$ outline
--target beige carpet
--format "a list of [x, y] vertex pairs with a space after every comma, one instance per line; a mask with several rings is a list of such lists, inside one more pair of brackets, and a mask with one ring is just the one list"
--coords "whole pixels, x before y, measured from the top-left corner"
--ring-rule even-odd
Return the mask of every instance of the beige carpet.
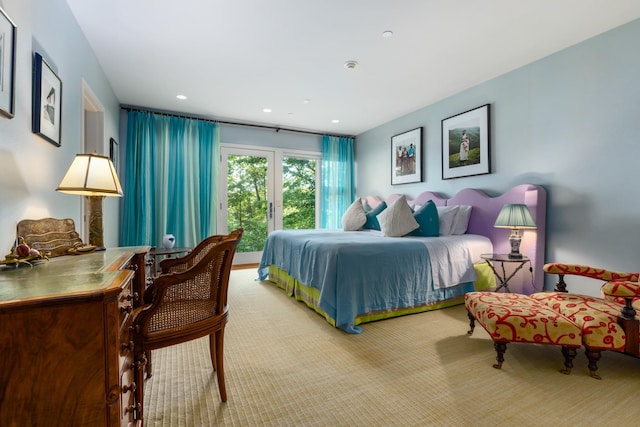
[[480, 326], [471, 338], [466, 335], [468, 323], [464, 307], [460, 306], [367, 324], [361, 335], [350, 335], [331, 327], [324, 319], [271, 284], [253, 281], [256, 275], [253, 270], [233, 270], [230, 288], [231, 319], [226, 330], [225, 355], [228, 401], [221, 404], [208, 353], [208, 341], [204, 339], [155, 351], [153, 377], [146, 381], [145, 426], [493, 426], [498, 425], [531, 426], [563, 425], [568, 426], [637, 425], [640, 412], [640, 360], [612, 352], [605, 352], [599, 364], [601, 381], [589, 377], [584, 354], [580, 350], [572, 375], [559, 374], [563, 359], [558, 347], [521, 344], [509, 344], [502, 370], [491, 368], [496, 358], [492, 342]]

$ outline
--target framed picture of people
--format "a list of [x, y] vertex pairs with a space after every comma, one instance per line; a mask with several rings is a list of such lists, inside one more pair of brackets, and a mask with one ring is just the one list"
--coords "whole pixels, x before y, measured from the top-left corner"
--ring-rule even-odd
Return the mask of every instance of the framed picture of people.
[[39, 53], [35, 53], [34, 58], [33, 83], [33, 132], [41, 136], [53, 144], [59, 147], [61, 144], [61, 108], [62, 84], [61, 80]]
[[422, 132], [423, 128], [421, 127], [396, 135], [391, 137], [391, 185], [413, 183], [422, 182], [422, 169], [423, 165], [422, 158]]
[[442, 179], [449, 179], [490, 173], [490, 133], [489, 129], [490, 105], [487, 104], [442, 120]]

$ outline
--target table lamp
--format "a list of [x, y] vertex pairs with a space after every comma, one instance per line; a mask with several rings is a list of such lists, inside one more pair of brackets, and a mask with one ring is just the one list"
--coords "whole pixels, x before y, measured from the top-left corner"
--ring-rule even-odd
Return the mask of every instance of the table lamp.
[[533, 229], [537, 227], [528, 208], [525, 204], [505, 204], [499, 214], [494, 225], [497, 228], [508, 228], [512, 229], [509, 239], [511, 250], [509, 254], [509, 258], [520, 259], [523, 257], [519, 251], [521, 240], [520, 229]]
[[108, 157], [92, 154], [77, 154], [56, 190], [63, 193], [82, 195], [86, 196], [89, 203], [89, 244], [95, 246], [99, 250], [104, 250], [103, 229], [102, 205], [104, 196], [114, 196], [121, 197], [123, 193], [113, 164]]

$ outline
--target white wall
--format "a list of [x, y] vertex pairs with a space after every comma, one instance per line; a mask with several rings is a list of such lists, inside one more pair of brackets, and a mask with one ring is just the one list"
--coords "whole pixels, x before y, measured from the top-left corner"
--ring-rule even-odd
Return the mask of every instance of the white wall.
[[[0, 116], [0, 215], [0, 259], [9, 252], [15, 238], [17, 222], [22, 219], [37, 219], [46, 217], [71, 218], [78, 224], [76, 228], [80, 231], [82, 197], [58, 193], [55, 189], [75, 155], [82, 151], [81, 123], [82, 113], [82, 79], [84, 79], [105, 109], [105, 120], [104, 153], [108, 153], [109, 136], [117, 137], [119, 123], [119, 104], [94, 54], [64, 0], [0, 0], [0, 5], [18, 27], [16, 67], [16, 115], [11, 120]], [[32, 58], [34, 50], [40, 52], [62, 80], [62, 128], [61, 147], [57, 147], [31, 132]], [[104, 229], [106, 246], [117, 246], [118, 210], [119, 198], [106, 198], [104, 204]]]
[[[640, 155], [640, 58], [637, 46], [640, 39], [640, 19], [628, 24], [368, 131], [356, 137], [357, 195], [402, 193], [414, 196], [427, 189], [451, 196], [464, 187], [479, 188], [496, 195], [521, 182], [544, 185], [548, 193], [547, 242], [546, 261], [588, 264], [621, 271], [640, 271], [640, 188], [637, 172]], [[441, 120], [487, 103], [491, 104], [491, 174], [450, 180], [441, 180]], [[424, 125], [424, 183], [390, 186], [390, 137]], [[572, 280], [579, 285], [571, 289], [595, 295], [599, 293], [599, 282]], [[547, 277], [546, 288], [551, 289], [556, 278]], [[486, 60], [492, 60], [488, 47]]]

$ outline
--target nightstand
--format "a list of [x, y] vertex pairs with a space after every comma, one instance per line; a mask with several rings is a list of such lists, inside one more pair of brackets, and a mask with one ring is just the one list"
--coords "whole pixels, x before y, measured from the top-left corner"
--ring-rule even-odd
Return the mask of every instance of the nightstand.
[[[485, 260], [492, 270], [499, 283], [498, 283], [495, 291], [497, 292], [504, 287], [505, 292], [511, 292], [508, 286], [508, 283], [528, 262], [529, 266], [529, 270], [532, 276], [532, 282], [533, 280], [533, 270], [530, 259], [524, 255], [520, 258], [513, 258], [508, 255], [510, 254], [497, 254], [494, 253], [490, 254], [482, 254], [481, 258]], [[505, 268], [505, 263], [513, 263], [517, 266], [508, 277]], [[495, 266], [496, 262], [500, 263], [501, 270], [501, 274], [496, 270]]]

